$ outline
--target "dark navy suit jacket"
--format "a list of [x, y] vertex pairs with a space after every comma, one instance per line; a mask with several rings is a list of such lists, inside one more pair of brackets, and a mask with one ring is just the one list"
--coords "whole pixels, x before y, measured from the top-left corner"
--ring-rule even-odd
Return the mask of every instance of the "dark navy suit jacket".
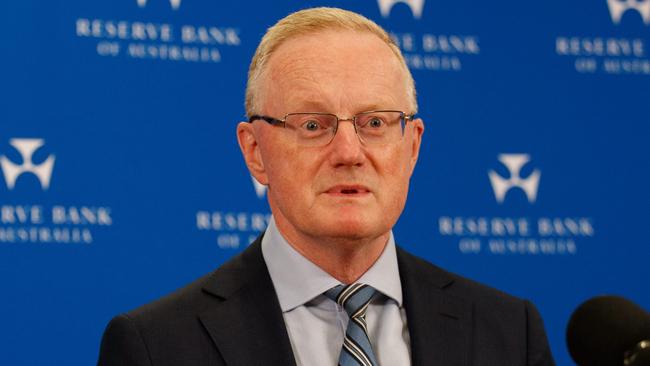
[[[258, 238], [250, 247], [212, 273], [162, 299], [116, 317], [108, 324], [102, 340], [98, 365], [296, 365], [278, 300], [261, 251], [261, 238]], [[524, 365], [554, 365], [540, 315], [531, 303], [511, 296], [445, 271], [398, 248], [397, 254], [405, 308], [410, 336], [412, 365], [448, 366], [490, 365], [499, 366]]]

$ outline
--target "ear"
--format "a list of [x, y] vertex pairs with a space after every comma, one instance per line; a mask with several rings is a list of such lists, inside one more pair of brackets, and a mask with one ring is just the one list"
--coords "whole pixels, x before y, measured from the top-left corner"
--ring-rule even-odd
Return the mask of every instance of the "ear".
[[424, 124], [422, 119], [418, 118], [411, 122], [411, 131], [412, 137], [411, 146], [410, 169], [410, 174], [412, 174], [414, 169], [416, 165], [419, 154], [422, 138], [424, 130]]
[[252, 123], [244, 122], [240, 122], [237, 127], [237, 138], [243, 157], [251, 175], [260, 183], [264, 185], [268, 185], [268, 178], [265, 169], [255, 128]]

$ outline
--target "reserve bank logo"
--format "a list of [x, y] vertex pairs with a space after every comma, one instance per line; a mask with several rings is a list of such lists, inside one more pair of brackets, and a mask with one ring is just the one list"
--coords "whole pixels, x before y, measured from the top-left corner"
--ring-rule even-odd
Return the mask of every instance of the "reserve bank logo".
[[615, 24], [619, 24], [624, 14], [629, 10], [634, 10], [638, 12], [641, 16], [645, 25], [650, 25], [650, 0], [607, 0], [612, 20]]
[[[180, 6], [181, 4], [181, 0], [169, 0], [170, 6], [171, 4], [172, 9], [177, 10]], [[147, 2], [147, 0], [137, 0], [137, 2], [138, 6], [142, 8], [146, 6]]]
[[530, 203], [534, 203], [536, 199], [541, 173], [537, 168], [526, 178], [522, 178], [520, 174], [522, 167], [531, 160], [529, 154], [500, 154], [498, 157], [499, 161], [507, 168], [510, 174], [510, 178], [505, 178], [501, 176], [493, 170], [490, 170], [488, 174], [497, 202], [503, 203], [506, 195], [512, 188], [519, 188], [524, 191]]
[[46, 160], [39, 164], [34, 164], [32, 159], [34, 152], [44, 145], [44, 139], [27, 138], [11, 138], [10, 145], [14, 147], [20, 154], [22, 158], [22, 164], [16, 164], [4, 155], [0, 157], [0, 168], [2, 169], [5, 181], [8, 189], [12, 190], [15, 186], [17, 180], [22, 174], [31, 173], [37, 177], [43, 190], [47, 190], [49, 187], [53, 168], [55, 161], [55, 155], [49, 155]]
[[378, 2], [381, 14], [384, 18], [388, 18], [390, 14], [391, 10], [395, 4], [399, 3], [403, 3], [408, 5], [415, 19], [421, 18], [423, 10], [424, 4], [424, 0], [378, 0]]

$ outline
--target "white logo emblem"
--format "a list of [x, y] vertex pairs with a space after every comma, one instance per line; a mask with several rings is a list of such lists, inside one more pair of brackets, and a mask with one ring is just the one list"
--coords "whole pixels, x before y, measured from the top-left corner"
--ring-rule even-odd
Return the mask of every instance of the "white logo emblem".
[[384, 18], [388, 17], [393, 6], [397, 3], [403, 3], [407, 4], [410, 8], [415, 18], [419, 19], [422, 15], [424, 4], [424, 0], [378, 0], [378, 2], [381, 14]]
[[523, 179], [520, 175], [521, 168], [530, 160], [529, 154], [500, 154], [498, 158], [508, 169], [510, 173], [510, 178], [506, 179], [501, 176], [493, 170], [489, 170], [489, 177], [497, 202], [502, 203], [508, 191], [515, 187], [522, 189], [525, 193], [530, 203], [534, 203], [536, 199], [541, 172], [537, 169], [532, 172], [528, 178]]
[[260, 183], [252, 176], [251, 177], [252, 181], [256, 192], [256, 194], [259, 199], [263, 199], [265, 195], [268, 187]]
[[623, 15], [626, 11], [631, 9], [638, 11], [642, 18], [645, 24], [650, 25], [650, 0], [607, 0], [612, 20], [615, 24], [619, 24]]
[[[181, 3], [181, 0], [169, 0], [172, 9], [176, 10], [180, 7]], [[147, 3], [147, 0], [137, 0], [137, 3], [140, 8], [145, 7]]]
[[22, 165], [15, 164], [5, 156], [0, 156], [0, 163], [8, 189], [12, 190], [19, 176], [25, 173], [32, 173], [37, 177], [44, 191], [48, 189], [55, 160], [55, 156], [51, 155], [42, 163], [38, 165], [34, 165], [32, 158], [34, 152], [44, 144], [44, 139], [12, 138], [9, 143], [21, 154], [23, 162]]

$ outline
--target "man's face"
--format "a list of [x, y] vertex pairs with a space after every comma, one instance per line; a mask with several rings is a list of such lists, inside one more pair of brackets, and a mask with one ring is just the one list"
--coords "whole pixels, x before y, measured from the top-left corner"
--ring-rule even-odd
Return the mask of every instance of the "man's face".
[[[291, 129], [271, 125], [263, 121], [240, 124], [238, 128], [239, 141], [251, 173], [260, 182], [268, 185], [268, 200], [278, 227], [288, 240], [373, 239], [387, 235], [403, 210], [407, 195], [409, 180], [416, 162], [423, 130], [422, 121], [418, 119], [407, 123], [402, 139], [382, 146], [366, 146], [358, 139], [351, 121], [342, 121], [332, 141], [327, 145], [320, 147], [297, 146]], [[381, 109], [399, 110], [411, 114], [404, 72], [398, 60], [387, 45], [373, 34], [348, 31], [327, 31], [292, 38], [279, 46], [269, 60], [267, 71], [260, 83], [260, 114], [280, 118], [292, 112], [325, 112], [348, 118], [360, 112]]]

